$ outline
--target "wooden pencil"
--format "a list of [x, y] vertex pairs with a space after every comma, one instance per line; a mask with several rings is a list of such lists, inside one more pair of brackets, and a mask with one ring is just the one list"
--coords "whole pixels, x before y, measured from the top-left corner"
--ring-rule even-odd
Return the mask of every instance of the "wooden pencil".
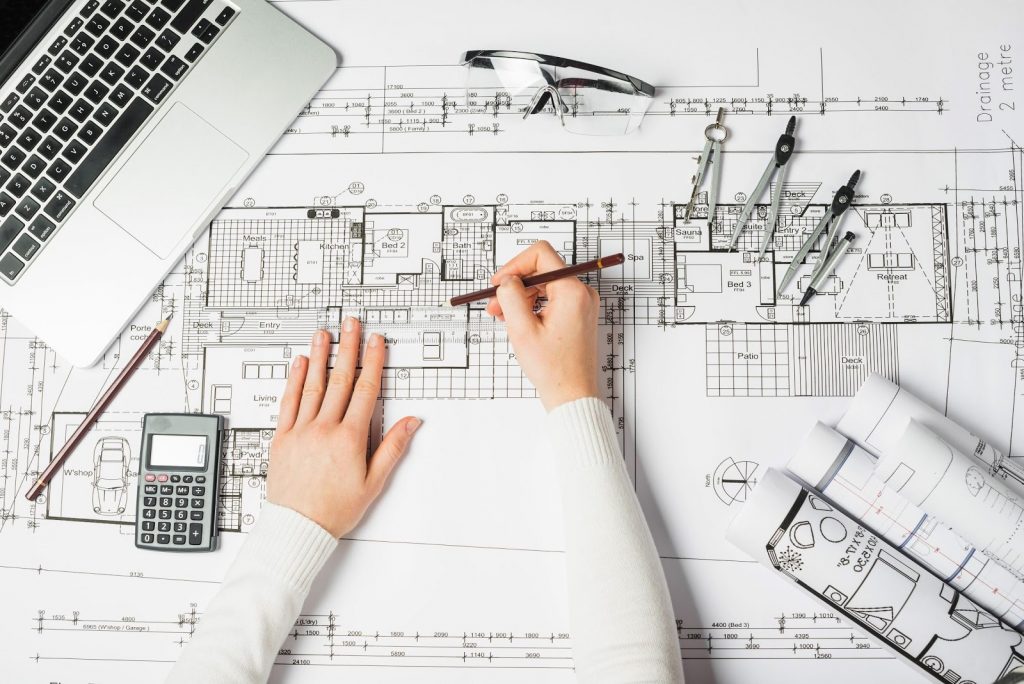
[[103, 393], [75, 431], [40, 475], [26, 494], [28, 501], [34, 501], [45, 488], [63, 463], [74, 450], [89, 430], [141, 364], [151, 350], [158, 342], [168, 327], [170, 319], [168, 318], [157, 324], [109, 387]]
[[[547, 272], [529, 276], [523, 279], [524, 288], [544, 284], [552, 281], [622, 264], [625, 260], [625, 256], [621, 252], [611, 255]], [[496, 286], [450, 298], [450, 305], [453, 307], [492, 297], [497, 293]]]

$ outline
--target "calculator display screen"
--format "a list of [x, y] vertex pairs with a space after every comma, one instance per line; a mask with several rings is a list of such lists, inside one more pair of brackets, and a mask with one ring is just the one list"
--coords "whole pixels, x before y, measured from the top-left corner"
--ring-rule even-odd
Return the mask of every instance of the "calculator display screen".
[[176, 435], [152, 434], [149, 453], [149, 467], [195, 468], [201, 469], [206, 467], [207, 445], [207, 437], [203, 435]]

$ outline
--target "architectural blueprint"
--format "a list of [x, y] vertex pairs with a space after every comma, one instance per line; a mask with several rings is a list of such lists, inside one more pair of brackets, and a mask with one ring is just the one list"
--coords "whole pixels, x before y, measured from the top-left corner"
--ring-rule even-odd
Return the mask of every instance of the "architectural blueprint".
[[[260, 510], [277, 403], [290, 364], [318, 327], [334, 331], [346, 314], [387, 337], [389, 358], [373, 435], [404, 414], [421, 416], [424, 424], [384, 495], [327, 566], [275, 661], [274, 682], [573, 682], [556, 474], [540, 428], [544, 413], [503, 332], [480, 306], [445, 308], [447, 297], [480, 288], [511, 255], [543, 238], [573, 262], [621, 250], [629, 261], [587, 280], [602, 293], [600, 384], [669, 581], [688, 682], [906, 681], [915, 675], [856, 622], [783, 583], [725, 539], [728, 524], [768, 467], [782, 467], [817, 420], [834, 425], [870, 372], [898, 382], [1012, 459], [1024, 451], [1024, 312], [1021, 301], [1024, 140], [1018, 79], [1024, 6], [1007, 2], [858, 2], [716, 3], [710, 24], [706, 3], [444, 3], [287, 0], [276, 5], [338, 48], [342, 65], [94, 369], [75, 369], [11, 318], [0, 318], [0, 678], [15, 682], [158, 682], [185, 644]], [[154, 411], [203, 411], [225, 415], [229, 430], [222, 459], [221, 549], [208, 555], [157, 554], [131, 546], [141, 416]], [[640, 132], [619, 138], [570, 135], [546, 114], [522, 121], [514, 102], [466, 91], [459, 55], [469, 49], [517, 49], [564, 56], [630, 73], [659, 87]], [[806, 307], [797, 306], [810, 267], [779, 294], [775, 286], [810, 228], [854, 169], [864, 172], [842, 227], [859, 237]], [[23, 493], [154, 324], [171, 313], [173, 327], [39, 501], [27, 503]], [[797, 114], [799, 142], [783, 186], [781, 218], [764, 260], [756, 259], [769, 207], [758, 203], [735, 252], [727, 249], [734, 224], [786, 120]], [[682, 217], [703, 132], [721, 106], [731, 132], [722, 157], [722, 189], [709, 230], [705, 192], [688, 223]], [[95, 487], [102, 463], [109, 481], [111, 462], [127, 496]]]

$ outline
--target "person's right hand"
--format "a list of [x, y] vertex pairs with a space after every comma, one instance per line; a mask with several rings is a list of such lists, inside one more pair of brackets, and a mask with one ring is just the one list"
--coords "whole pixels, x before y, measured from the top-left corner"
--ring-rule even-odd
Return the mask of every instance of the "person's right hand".
[[[532, 288], [524, 288], [521, 278], [565, 267], [564, 261], [547, 241], [538, 241], [512, 259], [494, 274], [491, 283], [498, 285], [497, 296], [488, 301], [487, 312], [505, 321], [509, 337], [520, 366], [538, 391], [541, 401], [548, 411], [564, 403], [585, 397], [597, 396], [597, 322], [600, 300], [597, 292], [574, 277], [565, 278]], [[546, 307], [537, 314], [533, 310], [538, 294], [544, 294], [548, 300]]]

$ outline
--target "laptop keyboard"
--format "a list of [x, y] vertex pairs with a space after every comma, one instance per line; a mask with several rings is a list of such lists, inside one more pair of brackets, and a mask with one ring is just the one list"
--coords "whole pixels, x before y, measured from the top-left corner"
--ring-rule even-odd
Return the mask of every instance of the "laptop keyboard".
[[219, 0], [91, 0], [76, 14], [63, 17], [64, 26], [51, 30], [49, 47], [9, 92], [0, 92], [0, 281], [12, 283], [18, 279], [119, 152], [201, 58], [234, 17], [236, 11]]

